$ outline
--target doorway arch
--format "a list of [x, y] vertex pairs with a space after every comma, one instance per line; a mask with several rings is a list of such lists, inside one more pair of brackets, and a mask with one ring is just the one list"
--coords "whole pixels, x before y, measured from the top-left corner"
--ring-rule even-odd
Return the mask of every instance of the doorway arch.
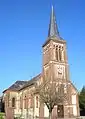
[[57, 108], [57, 114], [58, 118], [64, 118], [64, 106], [62, 105], [58, 105]]

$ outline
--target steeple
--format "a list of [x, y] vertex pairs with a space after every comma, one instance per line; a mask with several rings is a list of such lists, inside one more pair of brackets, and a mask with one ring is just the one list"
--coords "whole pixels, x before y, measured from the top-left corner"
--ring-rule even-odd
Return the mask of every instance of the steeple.
[[47, 40], [45, 42], [42, 46], [43, 48], [50, 40], [54, 40], [55, 42], [59, 41], [59, 42], [63, 41], [61, 42], [66, 42], [60, 35], [58, 29], [55, 15], [53, 6], [52, 5], [51, 15], [50, 16], [50, 20], [49, 27]]
[[52, 5], [52, 9], [50, 19], [49, 29], [48, 33], [48, 37], [52, 37], [51, 38], [55, 37], [59, 37], [58, 26], [57, 28], [56, 18], [54, 13], [54, 9]]

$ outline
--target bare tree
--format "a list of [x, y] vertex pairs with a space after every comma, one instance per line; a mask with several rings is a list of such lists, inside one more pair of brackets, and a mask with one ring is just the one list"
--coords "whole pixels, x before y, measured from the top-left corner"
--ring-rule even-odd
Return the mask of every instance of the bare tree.
[[51, 80], [53, 81], [49, 80], [48, 81], [44, 81], [38, 88], [38, 91], [41, 101], [46, 104], [47, 107], [49, 111], [49, 119], [51, 119], [52, 111], [55, 105], [58, 105], [58, 103], [63, 103], [64, 99], [65, 101], [64, 92], [64, 85], [60, 82], [57, 80]]

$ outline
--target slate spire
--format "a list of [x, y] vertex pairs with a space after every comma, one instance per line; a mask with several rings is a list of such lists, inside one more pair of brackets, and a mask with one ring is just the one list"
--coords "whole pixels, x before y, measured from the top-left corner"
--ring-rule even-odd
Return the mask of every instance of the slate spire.
[[54, 13], [54, 9], [52, 5], [52, 9], [50, 19], [49, 29], [48, 33], [48, 37], [59, 37], [58, 26], [57, 28], [56, 18]]

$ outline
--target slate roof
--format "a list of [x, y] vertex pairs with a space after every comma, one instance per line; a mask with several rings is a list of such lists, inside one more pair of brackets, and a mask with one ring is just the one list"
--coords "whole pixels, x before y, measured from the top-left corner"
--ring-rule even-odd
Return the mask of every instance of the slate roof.
[[56, 16], [55, 15], [53, 5], [52, 8], [50, 18], [49, 28], [48, 33], [48, 37], [44, 44], [41, 46], [43, 47], [51, 40], [55, 41], [55, 42], [59, 41], [57, 42], [61, 42], [65, 43], [66, 41], [61, 37], [59, 33], [57, 24], [56, 20]]
[[7, 89], [3, 91], [3, 93], [8, 90], [17, 91], [19, 91], [31, 85], [34, 85], [36, 81], [40, 79], [41, 75], [40, 73], [39, 75], [38, 75], [30, 80], [28, 81], [17, 81]]
[[21, 89], [27, 82], [28, 81], [17, 81], [7, 89], [3, 91], [3, 93], [8, 90], [17, 91]]
[[54, 12], [53, 5], [52, 8], [50, 19], [49, 29], [48, 33], [48, 37], [58, 37], [59, 39], [59, 36], [60, 38], [58, 29], [56, 19]]
[[22, 88], [27, 82], [28, 81], [16, 81], [13, 85], [8, 88], [8, 89], [12, 90], [16, 90], [16, 91]]
[[20, 90], [24, 89], [25, 88], [35, 84], [37, 80], [38, 81], [41, 77], [41, 74], [38, 75], [34, 77], [26, 83], [27, 84], [23, 86]]

